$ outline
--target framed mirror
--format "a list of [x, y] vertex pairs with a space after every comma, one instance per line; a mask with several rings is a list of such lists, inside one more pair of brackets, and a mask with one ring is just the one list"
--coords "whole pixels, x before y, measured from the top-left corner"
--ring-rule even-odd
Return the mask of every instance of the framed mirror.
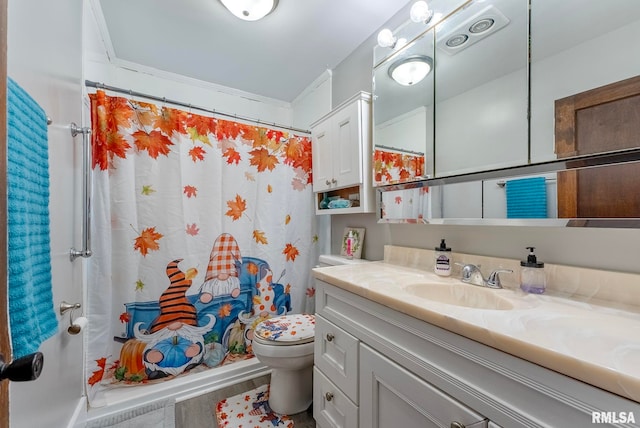
[[436, 37], [435, 170], [434, 177], [467, 173], [526, 164], [528, 159], [528, 0], [491, 0], [487, 1], [473, 1], [437, 26]]
[[431, 29], [408, 43], [399, 38], [399, 42], [407, 44], [375, 67], [373, 71], [373, 82], [374, 98], [373, 109], [374, 137], [373, 172], [374, 186], [386, 185], [421, 180], [433, 173], [431, 164], [426, 162], [427, 156], [432, 159], [433, 147], [434, 83], [434, 37], [435, 31]]
[[[529, 66], [530, 104], [529, 134], [526, 161], [502, 168], [489, 162], [478, 168], [479, 172], [453, 168], [446, 174], [439, 169], [438, 152], [441, 148], [438, 138], [438, 101], [435, 110], [435, 139], [436, 161], [435, 176], [424, 183], [431, 198], [429, 211], [430, 223], [549, 225], [616, 227], [640, 227], [640, 209], [640, 192], [633, 179], [640, 173], [640, 119], [640, 56], [633, 54], [637, 49], [634, 45], [640, 36], [640, 2], [633, 0], [569, 0], [561, 2], [550, 0], [530, 0], [531, 61]], [[523, 217], [517, 218], [507, 215], [507, 182], [541, 177], [545, 179], [547, 210], [546, 218]], [[436, 66], [436, 98], [440, 75]], [[399, 221], [388, 216], [381, 221]], [[439, 57], [436, 33], [436, 61]], [[458, 154], [465, 153], [465, 147], [460, 146]], [[493, 51], [489, 50], [484, 53], [490, 59]], [[540, 191], [526, 193], [538, 197]], [[423, 220], [427, 212], [417, 215]], [[396, 187], [391, 192], [403, 192]]]
[[562, 149], [558, 150], [555, 132], [560, 112], [556, 112], [556, 102], [604, 86], [640, 75], [640, 55], [634, 54], [638, 51], [637, 42], [640, 38], [640, 2], [633, 0], [564, 0], [560, 2], [552, 0], [531, 0], [531, 138], [530, 142], [532, 163], [544, 162], [564, 157], [612, 151], [640, 145], [640, 140], [633, 144], [619, 145], [610, 138], [600, 147], [592, 147], [587, 151], [568, 152]]

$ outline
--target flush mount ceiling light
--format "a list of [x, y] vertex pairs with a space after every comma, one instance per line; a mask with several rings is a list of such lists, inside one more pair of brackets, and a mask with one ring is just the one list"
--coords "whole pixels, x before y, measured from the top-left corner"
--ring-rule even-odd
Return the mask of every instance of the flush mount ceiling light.
[[423, 80], [430, 72], [433, 66], [433, 61], [430, 57], [422, 55], [414, 55], [400, 59], [395, 62], [389, 67], [388, 72], [389, 76], [395, 81], [401, 85], [406, 86], [412, 86]]
[[278, 6], [278, 0], [220, 0], [223, 5], [234, 15], [239, 18], [248, 21], [256, 21], [264, 17], [273, 11]]

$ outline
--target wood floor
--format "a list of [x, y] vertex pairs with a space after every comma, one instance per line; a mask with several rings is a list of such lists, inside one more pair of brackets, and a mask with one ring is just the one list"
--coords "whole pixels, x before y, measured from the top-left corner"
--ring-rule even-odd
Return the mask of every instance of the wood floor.
[[[176, 403], [175, 408], [175, 428], [208, 428], [212, 427], [217, 428], [215, 413], [215, 406], [221, 400], [250, 390], [269, 382], [270, 376], [266, 375], [261, 377], [257, 378], [216, 391]], [[294, 428], [315, 428], [316, 426], [310, 410], [309, 411], [293, 415], [288, 415], [294, 420]]]

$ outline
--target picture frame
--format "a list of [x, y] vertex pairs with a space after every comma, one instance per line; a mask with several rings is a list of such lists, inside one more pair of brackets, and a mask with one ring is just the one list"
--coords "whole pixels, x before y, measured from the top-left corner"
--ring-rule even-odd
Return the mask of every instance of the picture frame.
[[341, 242], [341, 248], [340, 255], [344, 257], [348, 257], [347, 250], [347, 240], [349, 236], [349, 232], [351, 232], [353, 239], [353, 258], [360, 259], [361, 257], [365, 233], [365, 228], [360, 228], [347, 226], [345, 227]]

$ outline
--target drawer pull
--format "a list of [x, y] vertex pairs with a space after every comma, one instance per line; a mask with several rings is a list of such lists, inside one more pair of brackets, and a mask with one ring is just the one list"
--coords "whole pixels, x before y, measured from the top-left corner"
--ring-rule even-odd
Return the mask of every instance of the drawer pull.
[[332, 401], [333, 397], [334, 397], [333, 393], [329, 392], [328, 391], [325, 395], [325, 399], [328, 401]]
[[326, 336], [326, 340], [330, 342], [333, 341], [334, 337], [334, 335], [330, 333], [327, 333]]
[[460, 423], [456, 421], [455, 421], [450, 424], [450, 428], [465, 428], [465, 425]]

